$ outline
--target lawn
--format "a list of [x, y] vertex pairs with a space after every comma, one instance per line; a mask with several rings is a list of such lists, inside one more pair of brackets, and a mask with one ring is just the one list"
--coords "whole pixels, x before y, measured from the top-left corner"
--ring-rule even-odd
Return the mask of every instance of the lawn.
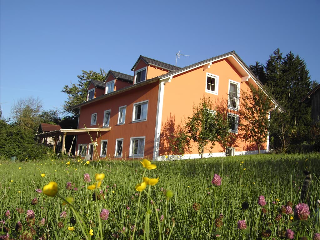
[[[298, 155], [267, 155], [258, 155], [177, 161], [155, 162], [156, 168], [148, 170], [138, 161], [101, 161], [87, 162], [80, 159], [52, 159], [24, 162], [0, 161], [0, 239], [179, 239], [299, 239], [304, 236], [308, 239], [318, 239], [316, 233], [320, 233], [320, 154]], [[48, 196], [41, 190], [50, 182], [56, 182], [59, 190], [55, 196]], [[308, 171], [313, 179], [305, 182], [306, 198], [301, 201], [301, 191]], [[146, 187], [142, 184], [144, 176], [152, 179]], [[98, 175], [95, 180], [95, 175], [103, 173], [105, 177]]]

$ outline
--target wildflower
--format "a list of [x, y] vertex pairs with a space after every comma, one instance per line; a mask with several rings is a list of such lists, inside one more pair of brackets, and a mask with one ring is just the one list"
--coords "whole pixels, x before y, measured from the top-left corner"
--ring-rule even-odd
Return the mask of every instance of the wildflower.
[[21, 170], [21, 167], [19, 167], [19, 170]]
[[151, 162], [149, 160], [145, 159], [142, 160], [144, 161], [141, 161], [142, 166], [147, 169], [149, 170], [156, 169], [156, 165], [155, 164], [151, 164]]
[[89, 233], [92, 237], [93, 233], [93, 229], [90, 229]]
[[296, 217], [300, 220], [307, 220], [310, 214], [309, 208], [307, 204], [303, 203], [298, 203], [300, 204], [296, 205], [294, 212]]
[[144, 177], [143, 180], [147, 185], [149, 185], [153, 186], [157, 184], [159, 180], [159, 178], [152, 178]]
[[280, 220], [282, 217], [282, 215], [281, 214], [277, 215], [278, 216], [274, 219], [277, 221], [281, 221]]
[[33, 210], [27, 210], [27, 217], [28, 219], [32, 219], [35, 218], [35, 214]]
[[135, 189], [137, 190], [135, 191], [140, 191], [140, 192], [144, 190], [146, 188], [147, 184], [144, 182], [141, 183], [136, 185]]
[[43, 189], [43, 193], [48, 196], [54, 197], [57, 194], [58, 190], [58, 186], [56, 182], [50, 182], [49, 184], [44, 186]]
[[88, 185], [87, 189], [92, 190], [94, 190], [96, 187], [96, 185], [94, 184], [89, 186]]
[[293, 211], [291, 206], [285, 206], [285, 213], [289, 215], [293, 214]]
[[45, 218], [42, 218], [39, 223], [40, 226], [44, 226], [45, 224]]
[[15, 229], [17, 232], [21, 231], [23, 227], [21, 222], [19, 220], [16, 224]]
[[66, 164], [66, 165], [70, 165], [70, 161], [69, 160]]
[[103, 220], [107, 220], [109, 216], [109, 210], [105, 209], [102, 209], [100, 214], [100, 218]]
[[260, 197], [259, 195], [258, 204], [261, 206], [265, 206], [266, 204], [265, 197], [261, 195]]
[[216, 186], [220, 186], [221, 184], [221, 178], [218, 174], [214, 174], [214, 176], [212, 180], [212, 184]]
[[313, 237], [313, 240], [320, 240], [320, 233], [315, 233]]
[[245, 171], [246, 169], [247, 168], [242, 169]]
[[58, 228], [61, 229], [65, 226], [64, 225], [63, 222], [59, 221], [61, 222], [58, 222]]
[[77, 191], [79, 189], [77, 188], [73, 188], [74, 191]]
[[164, 215], [161, 215], [160, 220], [161, 221], [165, 220], [164, 219]]
[[199, 203], [194, 203], [193, 206], [192, 206], [195, 211], [196, 211], [200, 210], [201, 206]]
[[72, 183], [71, 182], [67, 182], [66, 184], [66, 188], [67, 190], [71, 190], [72, 188]]
[[292, 216], [290, 216], [290, 220], [293, 220], [295, 218]]
[[36, 205], [38, 203], [38, 199], [35, 197], [36, 198], [32, 199], [31, 203], [32, 205]]
[[39, 189], [34, 190], [38, 193], [42, 193], [42, 191], [43, 190]]
[[68, 227], [69, 232], [70, 231], [74, 231], [75, 229], [73, 226], [72, 227]]
[[84, 173], [84, 181], [87, 182], [91, 182], [90, 175], [86, 173], [85, 175]]
[[105, 174], [103, 173], [99, 174], [95, 174], [95, 177], [96, 181], [101, 181], [105, 178]]
[[244, 220], [239, 220], [237, 224], [238, 225], [238, 229], [243, 230], [247, 228], [246, 223], [246, 221]]
[[67, 214], [64, 210], [62, 213], [61, 211], [60, 218], [66, 218], [67, 216]]
[[42, 172], [41, 177], [45, 177], [45, 174], [43, 173]]
[[89, 163], [90, 165], [90, 161], [86, 161], [87, 166]]
[[13, 180], [10, 181], [13, 182]]
[[291, 229], [287, 229], [286, 234], [285, 234], [287, 239], [294, 239], [294, 233]]

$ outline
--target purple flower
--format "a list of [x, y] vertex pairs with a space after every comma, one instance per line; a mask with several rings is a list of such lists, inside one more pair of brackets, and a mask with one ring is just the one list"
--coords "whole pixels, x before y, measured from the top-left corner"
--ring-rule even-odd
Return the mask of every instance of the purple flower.
[[212, 180], [212, 184], [216, 186], [220, 186], [221, 184], [221, 178], [218, 174], [214, 174], [214, 176]]
[[42, 218], [39, 224], [40, 226], [44, 226], [45, 224], [45, 218]]
[[40, 189], [36, 189], [34, 190], [38, 193], [42, 193], [42, 190]]
[[265, 197], [261, 195], [260, 197], [259, 195], [258, 204], [261, 206], [265, 206], [266, 204]]
[[109, 210], [105, 209], [102, 209], [100, 214], [100, 218], [103, 220], [107, 220], [109, 216]]
[[67, 216], [67, 214], [64, 210], [62, 213], [61, 211], [60, 218], [66, 218]]
[[8, 209], [5, 213], [5, 215], [8, 219], [10, 216], [10, 211]]
[[78, 191], [78, 188], [73, 188], [74, 191]]
[[289, 239], [294, 239], [294, 233], [291, 229], [287, 229], [286, 234], [286, 238]]
[[30, 219], [34, 218], [35, 216], [35, 214], [33, 210], [27, 210], [27, 218]]
[[161, 215], [160, 220], [161, 221], [165, 220], [164, 219], [164, 215]]
[[313, 240], [320, 240], [320, 233], [315, 233], [313, 237]]
[[68, 190], [72, 190], [72, 183], [71, 182], [67, 182], [66, 185], [66, 189]]
[[85, 175], [84, 173], [84, 181], [87, 182], [91, 182], [90, 176], [87, 172]]
[[31, 203], [32, 205], [36, 205], [38, 203], [38, 199], [35, 197], [36, 198], [32, 199]]
[[244, 220], [239, 220], [238, 223], [238, 229], [243, 230], [247, 228], [246, 223], [246, 221]]
[[0, 240], [9, 240], [10, 239], [9, 234], [8, 232], [6, 235], [0, 235]]
[[309, 208], [307, 204], [303, 203], [298, 203], [300, 204], [296, 205], [294, 212], [296, 217], [300, 220], [307, 220], [310, 214]]
[[294, 213], [293, 212], [293, 211], [291, 206], [285, 206], [285, 213], [289, 215]]

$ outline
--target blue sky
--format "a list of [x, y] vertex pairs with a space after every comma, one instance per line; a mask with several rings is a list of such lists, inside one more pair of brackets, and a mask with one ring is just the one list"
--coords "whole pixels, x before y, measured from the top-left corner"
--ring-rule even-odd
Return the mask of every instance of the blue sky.
[[320, 37], [320, 0], [299, 1], [293, 0], [245, 1], [232, 0], [218, 1], [188, 1], [109, 1], [57, 0], [53, 1], [33, 0], [28, 1], [1, 0], [1, 24], [0, 101], [4, 118], [10, 118], [12, 106], [20, 99], [31, 97], [39, 98], [42, 102], [44, 110], [62, 110], [67, 95], [61, 92], [64, 86], [77, 82], [77, 77], [83, 69], [97, 71], [101, 68], [107, 71], [111, 69], [132, 75], [131, 69], [138, 57], [142, 55], [175, 65], [175, 54], [179, 51], [190, 56], [181, 58], [177, 65], [181, 67], [234, 50], [248, 66], [258, 61], [264, 64], [275, 49], [279, 48], [285, 55], [290, 51], [304, 59], [310, 72], [311, 79], [320, 82], [319, 60], [320, 52], [319, 41]]

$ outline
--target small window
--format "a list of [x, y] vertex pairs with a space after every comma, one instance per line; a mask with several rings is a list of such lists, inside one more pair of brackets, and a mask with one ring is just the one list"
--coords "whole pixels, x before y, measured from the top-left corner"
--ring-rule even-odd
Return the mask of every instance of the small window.
[[206, 92], [211, 93], [217, 95], [218, 93], [218, 89], [219, 77], [215, 75], [208, 73], [207, 72], [206, 78], [207, 76], [206, 83]]
[[110, 110], [108, 110], [104, 111], [103, 128], [104, 127], [109, 127], [110, 120], [110, 116], [111, 112]]
[[145, 141], [145, 137], [140, 137], [138, 138], [131, 138], [130, 149], [130, 156], [133, 157], [144, 157], [144, 151]]
[[117, 139], [116, 141], [115, 156], [116, 157], [122, 157], [123, 147], [123, 139]]
[[119, 126], [120, 124], [124, 124], [125, 122], [126, 110], [126, 106], [123, 106], [119, 108], [118, 122]]
[[78, 147], [78, 156], [85, 157], [87, 153], [87, 145], [85, 144], [79, 144]]
[[133, 111], [133, 121], [143, 121], [147, 120], [148, 105], [148, 101], [143, 102], [134, 104]]
[[95, 144], [94, 143], [90, 143], [89, 146], [88, 152], [88, 156], [90, 160], [93, 160], [94, 151], [95, 147]]
[[115, 80], [113, 80], [106, 83], [105, 95], [106, 94], [110, 93], [114, 91], [114, 88]]
[[102, 157], [106, 157], [107, 153], [107, 149], [108, 141], [106, 140], [102, 140], [101, 143], [101, 151], [100, 156]]
[[135, 83], [139, 83], [145, 81], [146, 81], [146, 68], [142, 68], [144, 69], [141, 69], [137, 71], [136, 72], [136, 76]]
[[93, 113], [91, 116], [91, 125], [96, 125], [97, 121], [97, 113]]
[[231, 109], [238, 111], [239, 107], [239, 102], [240, 88], [240, 84], [234, 81], [229, 80], [229, 86], [228, 103], [228, 107]]
[[228, 115], [229, 131], [235, 133], [239, 132], [238, 131], [239, 116], [234, 114], [228, 114]]
[[95, 91], [94, 87], [92, 90], [91, 88], [88, 92], [87, 99], [87, 101], [94, 99]]

